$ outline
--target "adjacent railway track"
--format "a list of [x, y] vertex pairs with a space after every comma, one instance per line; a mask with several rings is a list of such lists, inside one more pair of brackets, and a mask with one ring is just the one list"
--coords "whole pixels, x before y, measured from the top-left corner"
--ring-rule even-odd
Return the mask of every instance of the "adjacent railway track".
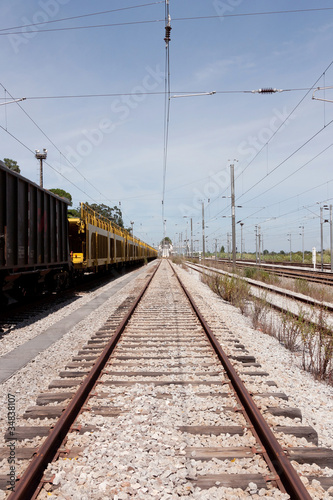
[[[200, 311], [170, 264], [164, 259], [151, 275], [139, 295], [126, 300], [64, 370], [58, 380], [52, 381], [48, 391], [39, 396], [36, 407], [27, 409], [26, 417], [30, 423], [36, 419], [50, 418], [50, 424], [15, 428], [14, 435], [6, 434], [7, 441], [33, 440], [41, 445], [36, 449], [16, 446], [17, 457], [33, 457], [9, 498], [27, 500], [37, 494], [39, 498], [56, 488], [60, 494], [75, 487], [79, 495], [83, 468], [85, 493], [107, 492], [110, 496], [122, 489], [134, 497], [136, 493], [159, 498], [167, 491], [176, 491], [179, 495], [200, 494], [200, 489], [218, 488], [223, 499], [228, 487], [231, 494], [239, 488], [254, 493], [260, 490], [277, 498], [286, 491], [292, 499], [307, 499], [311, 497], [290, 461], [316, 463], [323, 467], [333, 467], [333, 450], [318, 448], [316, 432], [312, 428], [290, 424], [290, 420], [300, 418], [300, 410], [288, 407], [286, 394], [280, 392], [236, 338], [224, 325], [206, 317], [207, 311]], [[283, 444], [283, 436], [292, 435], [306, 439], [308, 444], [293, 448]], [[325, 488], [331, 486], [330, 479], [322, 472], [316, 477]], [[261, 411], [255, 405], [253, 396], [262, 400]], [[245, 387], [243, 379], [250, 380], [251, 394]], [[67, 457], [78, 458], [68, 467]], [[269, 425], [265, 419], [273, 416], [274, 425]], [[95, 484], [88, 484], [87, 478], [90, 473]]]
[[[302, 269], [296, 267], [304, 267], [294, 264], [294, 266], [290, 265], [270, 264], [263, 262], [259, 264], [252, 261], [236, 261], [236, 267], [242, 269], [253, 267], [267, 271], [271, 274], [287, 278], [297, 279], [297, 278], [306, 280], [313, 283], [318, 283], [322, 285], [326, 285], [333, 286], [333, 274], [327, 271], [312, 270], [308, 268]], [[218, 262], [226, 264], [231, 266], [230, 261], [218, 259], [217, 263]]]
[[[246, 277], [236, 276], [245, 281], [250, 285], [271, 293], [282, 296], [286, 298], [291, 299], [300, 303], [306, 304], [313, 307], [317, 307], [324, 308], [328, 312], [333, 312], [333, 304], [328, 302], [322, 302], [305, 295], [280, 287], [255, 280]], [[205, 266], [201, 264], [197, 264], [186, 262], [186, 265], [190, 268], [202, 274], [216, 273], [222, 275], [234, 276], [233, 274], [211, 266]], [[275, 307], [279, 310], [283, 312], [291, 312], [290, 309], [282, 308], [284, 307], [277, 306], [271, 303], [272, 307]]]

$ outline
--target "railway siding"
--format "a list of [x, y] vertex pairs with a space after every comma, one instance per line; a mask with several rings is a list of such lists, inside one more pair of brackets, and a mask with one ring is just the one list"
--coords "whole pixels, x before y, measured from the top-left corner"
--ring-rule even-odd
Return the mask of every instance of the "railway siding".
[[[327, 321], [327, 326], [333, 328], [333, 303], [321, 302], [308, 296], [279, 287], [254, 280], [249, 278], [236, 276], [240, 279], [247, 282], [251, 287], [251, 295], [261, 298], [262, 294], [261, 291], [265, 292], [264, 300], [270, 305], [283, 312], [290, 313], [296, 316], [302, 311], [313, 323], [317, 323], [320, 313], [316, 310], [321, 309], [328, 313], [326, 321]], [[195, 264], [195, 265], [187, 263], [186, 265], [192, 269], [208, 274], [215, 273], [232, 277], [236, 275], [211, 267]]]

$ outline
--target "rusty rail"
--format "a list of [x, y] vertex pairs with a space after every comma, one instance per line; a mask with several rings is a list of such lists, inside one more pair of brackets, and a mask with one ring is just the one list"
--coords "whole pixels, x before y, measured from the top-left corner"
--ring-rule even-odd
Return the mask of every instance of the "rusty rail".
[[29, 500], [33, 498], [38, 489], [47, 465], [52, 461], [83, 406], [95, 384], [109, 358], [117, 344], [129, 320], [152, 280], [160, 264], [160, 262], [156, 267], [152, 275], [144, 287], [108, 343], [73, 398], [68, 405], [46, 439], [33, 458], [14, 491], [8, 498], [8, 500]]
[[197, 307], [192, 297], [185, 287], [174, 268], [170, 263], [181, 286], [189, 300], [191, 305], [202, 325], [208, 338], [228, 375], [235, 390], [255, 430], [261, 441], [276, 472], [279, 476], [286, 491], [290, 496], [292, 500], [312, 500], [310, 496], [293, 466], [290, 463], [284, 452], [264, 418], [243, 383], [209, 326]]

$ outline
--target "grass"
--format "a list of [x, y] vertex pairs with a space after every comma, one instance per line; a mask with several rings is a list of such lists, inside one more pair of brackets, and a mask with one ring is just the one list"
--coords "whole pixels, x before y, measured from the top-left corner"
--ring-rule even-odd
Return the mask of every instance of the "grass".
[[233, 305], [240, 308], [243, 315], [246, 308], [246, 304], [249, 299], [249, 292], [250, 286], [245, 281], [238, 277], [230, 277], [226, 275], [220, 276], [222, 275], [212, 274], [208, 275], [206, 274], [202, 274], [202, 281], [208, 285], [215, 293], [225, 300], [229, 302]]
[[[317, 378], [333, 385], [333, 331], [329, 329], [327, 321], [327, 313], [324, 307], [313, 309], [312, 318], [306, 317], [305, 313], [300, 309], [297, 316], [289, 312], [272, 312], [271, 306], [267, 303], [265, 291], [258, 297], [251, 296], [249, 285], [239, 277], [222, 276], [217, 274], [203, 274], [202, 279], [216, 294], [233, 305], [240, 308], [242, 314], [246, 314], [251, 318], [253, 329], [259, 329], [264, 333], [277, 338], [282, 345], [292, 352], [301, 352], [303, 368], [311, 373]], [[310, 284], [304, 280], [298, 280], [295, 286], [301, 293], [308, 292]]]

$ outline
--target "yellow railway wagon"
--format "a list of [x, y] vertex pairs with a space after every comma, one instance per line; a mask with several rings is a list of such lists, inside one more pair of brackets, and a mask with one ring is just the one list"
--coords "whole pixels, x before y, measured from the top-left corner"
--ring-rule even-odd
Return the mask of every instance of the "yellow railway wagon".
[[71, 259], [75, 269], [86, 271], [97, 271], [102, 270], [114, 265], [120, 265], [153, 259], [157, 257], [157, 252], [154, 248], [134, 237], [128, 232], [113, 222], [97, 213], [87, 205], [83, 203], [81, 205], [81, 218], [69, 218], [69, 243]]

